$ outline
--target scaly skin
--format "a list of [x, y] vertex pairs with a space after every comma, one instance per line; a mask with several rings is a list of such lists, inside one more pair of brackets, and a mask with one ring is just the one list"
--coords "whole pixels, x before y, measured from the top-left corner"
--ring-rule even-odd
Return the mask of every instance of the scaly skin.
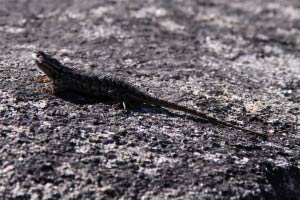
[[116, 77], [110, 75], [90, 73], [71, 68], [64, 65], [49, 55], [41, 51], [34, 51], [33, 57], [37, 65], [53, 83], [55, 91], [68, 90], [98, 98], [108, 98], [114, 101], [114, 102], [123, 103], [124, 106], [134, 104], [147, 104], [181, 111], [206, 120], [211, 123], [232, 128], [257, 136], [265, 138], [268, 135], [254, 131], [230, 124], [226, 122], [189, 108], [170, 102], [157, 98], [143, 92], [138, 88]]

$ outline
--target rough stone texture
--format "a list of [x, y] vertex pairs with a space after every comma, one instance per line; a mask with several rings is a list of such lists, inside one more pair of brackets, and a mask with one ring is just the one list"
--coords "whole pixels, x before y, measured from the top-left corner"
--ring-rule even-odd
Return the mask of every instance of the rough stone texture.
[[[300, 199], [300, 134], [299, 125], [300, 79], [300, 2], [296, 0], [253, 0], [249, 1], [203, 0], [146, 1], [128, 0], [116, 1], [78, 0], [0, 0], [0, 198], [7, 199], [214, 199]], [[43, 93], [39, 90], [43, 85], [34, 81], [39, 70], [33, 65], [30, 55], [34, 49], [41, 49], [56, 56], [64, 62], [79, 68], [120, 74], [162, 98], [195, 108], [218, 118], [272, 135], [266, 142], [238, 131], [213, 125], [178, 112], [145, 107], [128, 113], [112, 109], [107, 103], [91, 103], [84, 97], [65, 95], [58, 97]]]

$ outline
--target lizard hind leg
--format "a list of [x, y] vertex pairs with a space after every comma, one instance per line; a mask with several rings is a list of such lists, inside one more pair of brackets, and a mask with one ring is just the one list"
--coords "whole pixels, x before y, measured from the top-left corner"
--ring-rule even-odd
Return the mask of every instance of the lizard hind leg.
[[142, 104], [141, 103], [136, 101], [129, 98], [125, 98], [127, 97], [125, 95], [120, 102], [116, 103], [115, 103], [111, 106], [116, 109], [130, 110], [135, 109], [139, 107], [141, 107]]
[[122, 109], [126, 110], [127, 108], [127, 107], [125, 103], [126, 102], [121, 102], [123, 103], [114, 103], [112, 104], [112, 108], [117, 109]]
[[116, 109], [120, 109], [127, 110], [134, 109], [138, 107], [138, 105], [134, 104], [124, 101], [116, 103], [114, 103], [112, 104], [112, 108]]

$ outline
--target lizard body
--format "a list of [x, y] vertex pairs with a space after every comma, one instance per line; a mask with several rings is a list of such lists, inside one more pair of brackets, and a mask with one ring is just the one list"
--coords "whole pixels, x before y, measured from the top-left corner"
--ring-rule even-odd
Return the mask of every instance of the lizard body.
[[211, 123], [232, 128], [257, 136], [266, 137], [265, 134], [254, 131], [237, 126], [231, 124], [187, 107], [161, 99], [152, 96], [142, 91], [137, 87], [128, 83], [121, 79], [110, 75], [90, 73], [71, 68], [64, 65], [54, 58], [47, 54], [41, 51], [37, 51], [32, 54], [36, 64], [46, 75], [53, 83], [56, 90], [68, 90], [91, 96], [98, 98], [107, 97], [119, 103], [123, 103], [124, 107], [132, 102], [143, 104], [143, 103], [176, 110], [181, 111], [206, 120]]

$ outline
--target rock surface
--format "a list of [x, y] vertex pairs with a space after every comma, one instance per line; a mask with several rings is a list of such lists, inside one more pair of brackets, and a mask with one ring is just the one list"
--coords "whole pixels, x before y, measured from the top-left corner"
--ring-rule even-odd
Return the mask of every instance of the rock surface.
[[[299, 125], [300, 79], [300, 23], [300, 2], [296, 0], [255, 0], [251, 1], [203, 0], [146, 1], [128, 0], [117, 1], [45, 0], [0, 0], [0, 198], [7, 199], [208, 199], [300, 199], [300, 129]], [[54, 96], [39, 91], [45, 85], [36, 82], [35, 77], [39, 72], [33, 64], [30, 54], [34, 49], [41, 49], [56, 56], [65, 63], [82, 69], [119, 74], [161, 98], [197, 109], [220, 119], [269, 134], [269, 140], [262, 140], [232, 129], [213, 125], [178, 112], [146, 107], [128, 112], [113, 109], [107, 104], [90, 102], [84, 97], [66, 95]]]

